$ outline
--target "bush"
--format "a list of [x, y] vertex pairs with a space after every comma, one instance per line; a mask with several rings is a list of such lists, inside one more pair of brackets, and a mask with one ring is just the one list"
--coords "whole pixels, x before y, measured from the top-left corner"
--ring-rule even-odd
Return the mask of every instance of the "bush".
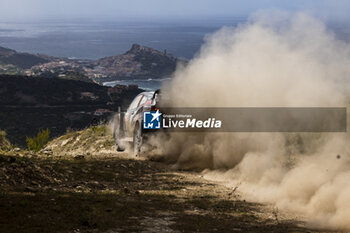
[[40, 130], [37, 135], [36, 137], [28, 137], [26, 138], [27, 146], [29, 150], [38, 151], [40, 150], [48, 143], [50, 134], [50, 130], [48, 129], [44, 130]]
[[11, 147], [11, 143], [7, 140], [6, 136], [6, 132], [5, 131], [1, 131], [0, 129], [0, 150], [9, 150]]
[[99, 125], [97, 126], [92, 126], [91, 129], [93, 133], [97, 136], [105, 136], [107, 131], [107, 127], [104, 125]]

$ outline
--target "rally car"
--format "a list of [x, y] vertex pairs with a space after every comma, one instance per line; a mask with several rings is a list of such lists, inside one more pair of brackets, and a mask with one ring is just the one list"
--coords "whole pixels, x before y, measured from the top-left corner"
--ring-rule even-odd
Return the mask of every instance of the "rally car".
[[140, 153], [142, 144], [143, 144], [146, 134], [152, 132], [152, 130], [144, 130], [143, 123], [144, 112], [157, 112], [158, 108], [160, 94], [160, 90], [155, 91], [143, 92], [136, 96], [128, 108], [126, 112], [119, 111], [114, 117], [114, 126], [113, 133], [117, 150], [118, 151], [124, 151], [127, 143], [132, 143], [133, 147], [133, 151], [134, 155], [138, 155]]

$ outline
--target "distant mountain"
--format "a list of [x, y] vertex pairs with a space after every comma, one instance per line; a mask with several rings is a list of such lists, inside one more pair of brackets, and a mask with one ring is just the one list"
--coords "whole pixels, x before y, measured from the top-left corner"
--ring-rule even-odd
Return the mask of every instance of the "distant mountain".
[[0, 47], [0, 63], [6, 64], [10, 64], [23, 69], [28, 69], [36, 65], [48, 62], [49, 60], [42, 57], [38, 55], [34, 55], [29, 53], [21, 53], [14, 50], [2, 47]]
[[145, 79], [152, 78], [156, 79], [171, 75], [175, 71], [177, 63], [179, 60], [170, 54], [166, 53], [166, 51], [162, 52], [148, 47], [139, 45], [137, 44], [133, 44], [130, 50], [125, 53], [121, 55], [112, 56], [103, 58], [95, 62], [93, 70], [99, 71], [107, 77], [107, 79]]
[[95, 61], [89, 60], [52, 57], [44, 55], [37, 55], [26, 53], [20, 53], [8, 48], [0, 47], [0, 74], [21, 75], [50, 78], [55, 77], [65, 79], [78, 80], [86, 82], [92, 82], [101, 83], [107, 81], [134, 79], [157, 79], [169, 77], [175, 71], [176, 67], [179, 62], [186, 63], [187, 61], [176, 58], [165, 51], [163, 52], [144, 46], [133, 44], [130, 50], [123, 54], [102, 58]]

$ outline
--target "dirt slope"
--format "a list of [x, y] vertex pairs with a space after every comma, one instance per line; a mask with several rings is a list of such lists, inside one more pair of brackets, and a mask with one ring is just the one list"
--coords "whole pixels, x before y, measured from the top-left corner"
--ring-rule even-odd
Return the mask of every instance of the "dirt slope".
[[116, 153], [110, 143], [111, 137], [102, 126], [77, 132], [72, 132], [51, 142], [47, 147], [38, 154], [27, 151], [9, 151], [0, 153], [0, 232], [155, 232], [317, 232], [305, 227], [304, 223], [294, 219], [286, 218], [284, 214], [260, 204], [247, 202], [239, 195], [238, 190], [228, 189], [221, 185], [204, 180], [199, 173], [185, 171], [171, 170], [168, 165], [143, 158], [131, 157], [124, 153]]

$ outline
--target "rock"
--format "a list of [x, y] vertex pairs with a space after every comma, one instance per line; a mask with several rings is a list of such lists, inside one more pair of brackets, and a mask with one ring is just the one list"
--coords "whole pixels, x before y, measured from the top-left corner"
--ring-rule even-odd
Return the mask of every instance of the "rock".
[[21, 149], [17, 147], [13, 149], [15, 152], [19, 152]]
[[39, 183], [35, 181], [31, 181], [32, 186], [33, 185], [40, 186], [40, 184]]
[[53, 151], [52, 150], [47, 148], [48, 149], [45, 149], [41, 152], [44, 154], [48, 156], [52, 155], [53, 153]]
[[14, 157], [10, 157], [9, 160], [10, 163], [12, 163], [16, 162], [16, 158]]
[[124, 193], [129, 193], [130, 192], [128, 188], [126, 187], [124, 187]]
[[38, 190], [32, 187], [27, 187], [26, 186], [25, 191], [30, 192], [38, 192]]
[[80, 160], [85, 158], [85, 156], [83, 155], [75, 155], [73, 158], [77, 160]]
[[82, 222], [82, 225], [85, 226], [89, 226], [90, 225], [88, 221], [86, 220]]

